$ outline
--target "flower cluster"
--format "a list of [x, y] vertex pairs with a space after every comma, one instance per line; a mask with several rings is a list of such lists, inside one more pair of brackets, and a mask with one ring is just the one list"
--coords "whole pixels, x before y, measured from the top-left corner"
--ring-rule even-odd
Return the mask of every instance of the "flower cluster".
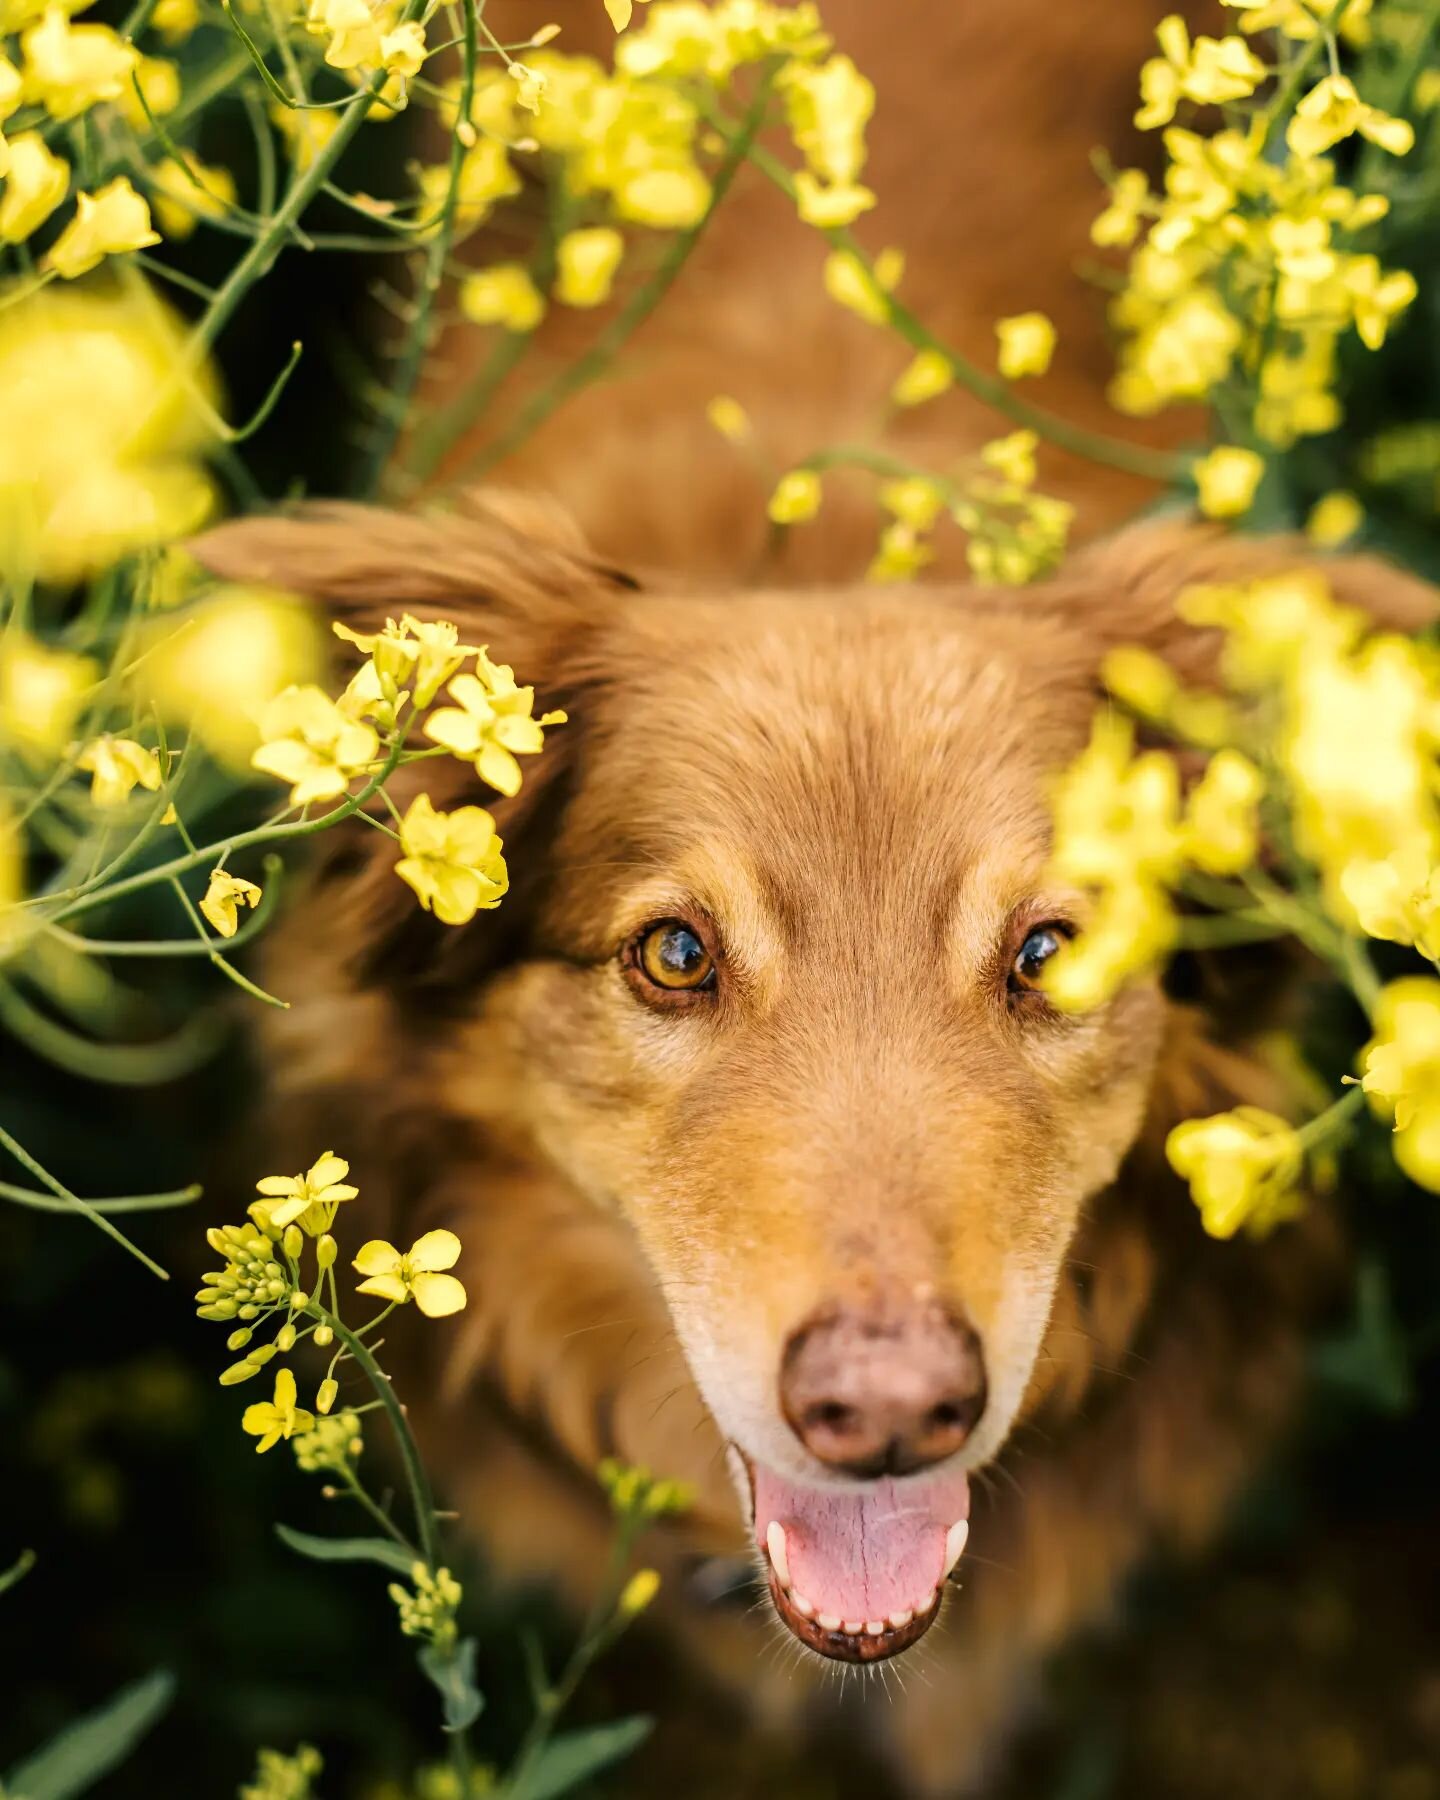
[[411, 1569], [411, 1587], [407, 1588], [399, 1582], [389, 1584], [387, 1591], [398, 1609], [400, 1628], [404, 1635], [421, 1638], [438, 1645], [452, 1644], [456, 1634], [455, 1617], [463, 1597], [460, 1585], [447, 1568], [432, 1570], [418, 1560]]
[[[1383, 192], [1358, 193], [1339, 181], [1331, 151], [1365, 141], [1390, 157], [1404, 157], [1415, 143], [1413, 126], [1364, 101], [1338, 66], [1314, 81], [1289, 114], [1251, 99], [1272, 74], [1243, 36], [1190, 39], [1178, 15], [1158, 27], [1162, 53], [1142, 71], [1141, 128], [1164, 128], [1166, 168], [1159, 192], [1134, 168], [1113, 176], [1108, 203], [1091, 230], [1097, 245], [1132, 248], [1126, 283], [1111, 309], [1122, 347], [1112, 398], [1124, 411], [1141, 415], [1225, 389], [1230, 420], [1243, 416], [1245, 436], [1273, 450], [1334, 429], [1342, 414], [1335, 386], [1340, 341], [1349, 331], [1374, 350], [1416, 295], [1411, 274], [1386, 268], [1364, 245], [1366, 232], [1387, 214], [1391, 202]], [[1217, 517], [1247, 509], [1264, 465], [1255, 448], [1237, 449], [1228, 462], [1197, 471], [1201, 505]], [[1326, 29], [1326, 7], [1294, 1], [1294, 5], [1250, 7], [1237, 22], [1247, 36], [1277, 29], [1287, 38], [1307, 42]], [[1181, 103], [1225, 105], [1230, 123], [1210, 137], [1171, 123]]]

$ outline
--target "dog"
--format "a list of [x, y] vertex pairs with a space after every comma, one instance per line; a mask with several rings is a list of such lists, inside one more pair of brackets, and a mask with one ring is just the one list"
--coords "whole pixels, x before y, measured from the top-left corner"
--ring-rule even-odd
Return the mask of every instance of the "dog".
[[[824, 302], [807, 237], [777, 271], [768, 195], [751, 185], [622, 375], [512, 458], [501, 486], [440, 512], [327, 504], [217, 527], [196, 549], [216, 575], [298, 589], [353, 627], [404, 611], [451, 619], [571, 716], [496, 812], [513, 884], [500, 910], [453, 929], [419, 911], [379, 833], [333, 832], [268, 952], [265, 982], [293, 1002], [262, 1027], [266, 1126], [283, 1167], [333, 1147], [350, 1159], [374, 1230], [399, 1240], [442, 1223], [460, 1235], [471, 1304], [406, 1386], [445, 1492], [506, 1577], [551, 1579], [582, 1604], [601, 1576], [609, 1527], [594, 1468], [613, 1455], [693, 1483], [695, 1508], [645, 1550], [665, 1577], [653, 1622], [717, 1684], [789, 1730], [821, 1715], [880, 1745], [906, 1793], [959, 1794], [982, 1786], [1048, 1652], [1108, 1609], [1124, 1577], [1157, 1546], [1202, 1546], [1294, 1406], [1306, 1330], [1338, 1264], [1337, 1228], [1322, 1204], [1267, 1243], [1211, 1243], [1162, 1152], [1173, 1123], [1238, 1104], [1285, 1105], [1252, 1040], [1283, 1012], [1295, 975], [1259, 952], [1243, 988], [1193, 970], [1186, 998], [1141, 979], [1091, 1014], [1055, 1014], [1037, 974], [1086, 905], [1048, 873], [1050, 781], [1086, 741], [1109, 648], [1140, 643], [1198, 685], [1214, 679], [1215, 635], [1180, 623], [1173, 602], [1189, 583], [1244, 579], [1311, 559], [1304, 545], [1232, 537], [1177, 517], [1112, 531], [1143, 494], [1131, 478], [1049, 465], [1095, 540], [1024, 592], [977, 588], [943, 561], [923, 584], [884, 590], [859, 581], [874, 527], [868, 499], [843, 487], [767, 566], [763, 494], [702, 417], [711, 393], [736, 393], [785, 460], [872, 417], [905, 353]], [[879, 87], [874, 183], [899, 197], [916, 307], [976, 356], [996, 314], [1038, 304], [1062, 322], [1055, 406], [1102, 423], [1104, 338], [1070, 269], [1096, 201], [1087, 151], [1119, 138], [1157, 7], [1053, 10], [1028, 1], [1003, 9], [916, 7], [901, 38], [889, 8], [835, 4], [827, 21]], [[925, 1655], [928, 1675], [883, 1707], [778, 1673], [760, 1651], [777, 1625], [815, 1670]], [[1370, 557], [1326, 561], [1337, 597], [1400, 629], [1434, 617], [1430, 590]], [[994, 434], [997, 422], [955, 396], [896, 428], [910, 453], [948, 458]], [[741, 1617], [695, 1598], [696, 1558], [740, 1555], [760, 1570], [765, 1617]], [[491, 803], [462, 764], [442, 759], [401, 771], [395, 797]], [[440, 347], [452, 377], [464, 339]]]

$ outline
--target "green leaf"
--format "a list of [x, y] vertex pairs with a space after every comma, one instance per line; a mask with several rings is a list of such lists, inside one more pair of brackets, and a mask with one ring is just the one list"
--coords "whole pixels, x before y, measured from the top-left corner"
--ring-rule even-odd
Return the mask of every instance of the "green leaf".
[[476, 1642], [475, 1638], [463, 1638], [443, 1653], [433, 1644], [426, 1644], [418, 1653], [419, 1666], [442, 1695], [445, 1730], [450, 1733], [466, 1730], [479, 1716], [485, 1701], [475, 1682]]
[[123, 1761], [169, 1706], [175, 1690], [174, 1676], [161, 1669], [121, 1690], [109, 1701], [67, 1728], [52, 1742], [7, 1777], [6, 1790], [17, 1800], [67, 1800], [86, 1791]]
[[539, 1753], [524, 1784], [523, 1800], [549, 1800], [567, 1793], [612, 1764], [631, 1754], [652, 1731], [654, 1720], [644, 1715], [555, 1736]]
[[282, 1542], [297, 1553], [318, 1561], [337, 1562], [368, 1561], [406, 1577], [410, 1576], [417, 1557], [401, 1545], [386, 1538], [330, 1538], [304, 1533], [277, 1522], [275, 1529]]
[[2, 1595], [21, 1580], [30, 1570], [36, 1561], [35, 1552], [31, 1549], [25, 1549], [8, 1569], [0, 1573], [0, 1595]]

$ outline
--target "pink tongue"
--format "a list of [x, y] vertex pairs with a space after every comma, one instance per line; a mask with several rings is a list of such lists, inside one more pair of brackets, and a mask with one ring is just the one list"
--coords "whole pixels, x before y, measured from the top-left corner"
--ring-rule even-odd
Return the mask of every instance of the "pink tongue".
[[772, 1520], [784, 1526], [791, 1586], [819, 1612], [851, 1620], [875, 1620], [900, 1611], [921, 1609], [943, 1577], [948, 1528], [968, 1515], [968, 1482], [963, 1472], [896, 1481], [884, 1478], [861, 1491], [800, 1487], [755, 1463], [754, 1468], [755, 1532], [763, 1549]]

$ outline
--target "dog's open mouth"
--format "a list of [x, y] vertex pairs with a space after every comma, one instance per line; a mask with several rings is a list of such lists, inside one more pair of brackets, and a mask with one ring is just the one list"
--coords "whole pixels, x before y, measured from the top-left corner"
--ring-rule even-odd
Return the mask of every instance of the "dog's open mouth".
[[968, 1534], [969, 1485], [963, 1472], [878, 1481], [860, 1490], [800, 1486], [742, 1455], [753, 1499], [755, 1536], [766, 1560], [772, 1601], [781, 1620], [800, 1641], [828, 1658], [865, 1664], [897, 1655], [922, 1637], [938, 1614], [943, 1586], [964, 1550]]

